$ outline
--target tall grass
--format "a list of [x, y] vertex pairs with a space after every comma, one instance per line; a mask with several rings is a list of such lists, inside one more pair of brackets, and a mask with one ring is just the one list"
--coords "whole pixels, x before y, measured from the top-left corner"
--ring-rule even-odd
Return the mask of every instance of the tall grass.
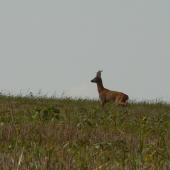
[[106, 111], [100, 111], [100, 102], [97, 100], [82, 99], [78, 98], [73, 99], [65, 97], [60, 98], [41, 96], [37, 97], [30, 94], [24, 97], [22, 95], [16, 96], [4, 95], [0, 94], [0, 167], [4, 169], [63, 169], [67, 170], [74, 169], [80, 170], [91, 169], [101, 170], [105, 169], [108, 170], [113, 169], [118, 170], [123, 169], [170, 169], [170, 112], [169, 105], [160, 101], [145, 101], [141, 102], [129, 101], [126, 114], [122, 108], [113, 104], [106, 104]]

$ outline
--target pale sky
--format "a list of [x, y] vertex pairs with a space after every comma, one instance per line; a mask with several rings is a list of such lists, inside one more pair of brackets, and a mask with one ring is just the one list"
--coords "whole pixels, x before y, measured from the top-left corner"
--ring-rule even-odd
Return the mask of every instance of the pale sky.
[[92, 0], [81, 1], [79, 0], [58, 0], [54, 1], [36, 0], [11, 0], [13, 1], [2, 0], [0, 4], [0, 68], [1, 76], [0, 91], [7, 93], [15, 94], [32, 92], [36, 94], [41, 90], [43, 94], [53, 95], [54, 91], [59, 98], [64, 93], [69, 96], [78, 97], [98, 98], [97, 86], [89, 81], [94, 78], [98, 69], [103, 69], [102, 78], [104, 87], [116, 91], [120, 91], [128, 94], [130, 99], [143, 100], [152, 100], [161, 98], [161, 100], [170, 101], [170, 0]]

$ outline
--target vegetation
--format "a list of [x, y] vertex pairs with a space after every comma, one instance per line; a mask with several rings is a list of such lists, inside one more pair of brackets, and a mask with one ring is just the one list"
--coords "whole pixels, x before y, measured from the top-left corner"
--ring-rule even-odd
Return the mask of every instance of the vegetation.
[[79, 170], [104, 169], [108, 170], [112, 169], [116, 170], [143, 169], [170, 169], [170, 108], [168, 104], [160, 101], [145, 101], [141, 102], [129, 101], [127, 108], [127, 113], [124, 113], [122, 107], [107, 103], [105, 107], [106, 111], [101, 111], [100, 106], [100, 101], [94, 100], [76, 98], [74, 99], [66, 97], [57, 98], [53, 97], [48, 98], [44, 96], [35, 97], [31, 94], [24, 97], [22, 95], [16, 96], [4, 95], [0, 94], [0, 167], [5, 170], [10, 169], [61, 169], [68, 170], [75, 169]]

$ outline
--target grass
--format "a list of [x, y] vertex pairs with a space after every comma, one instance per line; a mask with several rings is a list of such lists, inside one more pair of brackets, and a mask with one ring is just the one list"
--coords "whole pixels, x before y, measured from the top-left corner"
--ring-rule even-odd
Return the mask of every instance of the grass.
[[1, 93], [0, 98], [0, 167], [5, 170], [10, 169], [39, 169], [59, 169], [69, 170], [73, 169], [82, 170], [104, 170], [108, 170], [112, 169], [116, 170], [147, 169], [170, 169], [170, 106], [166, 103], [159, 101], [145, 101], [141, 102], [129, 101], [127, 109], [127, 114], [124, 113], [122, 108], [113, 104], [105, 104], [106, 111], [100, 111], [100, 101], [96, 100], [82, 99], [73, 99], [65, 97], [59, 98], [52, 97], [50, 98], [43, 96], [36, 97], [31, 94], [24, 97], [20, 95], [18, 96], [2, 95]]

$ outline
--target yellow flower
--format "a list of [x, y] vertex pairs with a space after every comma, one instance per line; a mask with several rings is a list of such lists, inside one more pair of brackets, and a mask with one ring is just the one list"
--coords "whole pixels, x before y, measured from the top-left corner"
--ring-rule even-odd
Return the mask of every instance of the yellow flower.
[[146, 116], [144, 116], [142, 120], [145, 121], [146, 121]]

